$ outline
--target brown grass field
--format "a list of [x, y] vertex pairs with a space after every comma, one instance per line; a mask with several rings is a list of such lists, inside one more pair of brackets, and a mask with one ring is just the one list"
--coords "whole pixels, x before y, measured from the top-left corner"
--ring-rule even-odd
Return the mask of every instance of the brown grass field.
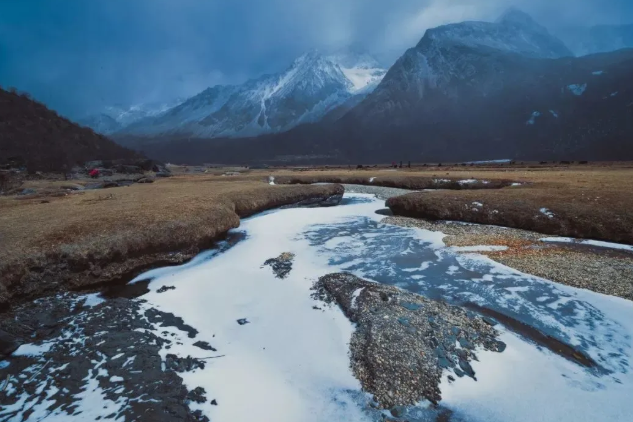
[[[249, 170], [234, 168], [240, 174], [222, 177], [226, 169], [208, 169], [208, 173], [191, 174], [191, 169], [180, 167], [174, 173], [187, 173], [153, 183], [90, 191], [68, 191], [65, 185], [87, 181], [28, 181], [22, 186], [38, 189], [38, 195], [0, 197], [0, 304], [10, 303], [13, 298], [29, 298], [45, 292], [74, 288], [129, 277], [142, 268], [182, 262], [240, 223], [239, 218], [264, 210], [308, 199], [340, 193], [340, 186], [278, 185], [289, 183], [338, 182], [419, 189], [442, 188], [393, 198], [387, 202], [395, 214], [430, 219], [458, 220], [528, 229], [544, 233], [606, 240], [633, 244], [633, 166], [629, 163], [550, 166], [432, 167], [393, 170], [384, 168], [352, 169], [341, 168], [283, 169]], [[268, 175], [275, 175], [276, 186], [267, 185]], [[477, 183], [459, 185], [458, 180], [477, 179]], [[555, 215], [551, 219], [539, 211], [545, 207]]]
[[[535, 231], [547, 234], [585, 238], [633, 244], [633, 165], [629, 163], [597, 163], [589, 165], [532, 166], [478, 167], [440, 167], [392, 170], [373, 168], [358, 170], [311, 170], [298, 172], [280, 171], [275, 173], [277, 183], [310, 183], [317, 182], [355, 183], [413, 189], [437, 189], [433, 191], [414, 193], [390, 199], [387, 204], [396, 215], [435, 220], [452, 220], [504, 226]], [[551, 219], [541, 211], [542, 207], [555, 214]], [[476, 183], [458, 184], [459, 180], [476, 179]], [[519, 182], [521, 186], [510, 186]]]
[[[138, 184], [127, 187], [80, 192], [66, 192], [65, 196], [51, 195], [51, 186], [46, 182], [38, 182], [46, 194], [24, 199], [17, 197], [0, 197], [0, 303], [5, 303], [14, 295], [29, 297], [43, 290], [55, 290], [57, 284], [68, 284], [75, 287], [121, 276], [136, 266], [151, 265], [151, 260], [143, 259], [150, 255], [193, 249], [192, 253], [210, 244], [231, 229], [239, 226], [240, 218], [268, 209], [304, 200], [343, 193], [341, 186], [271, 186], [264, 182], [264, 177], [236, 183], [228, 178], [213, 176], [181, 176], [156, 181], [152, 184]], [[113, 262], [121, 264], [126, 270], [108, 270]], [[50, 284], [44, 289], [39, 283]], [[130, 264], [137, 259], [139, 265]]]

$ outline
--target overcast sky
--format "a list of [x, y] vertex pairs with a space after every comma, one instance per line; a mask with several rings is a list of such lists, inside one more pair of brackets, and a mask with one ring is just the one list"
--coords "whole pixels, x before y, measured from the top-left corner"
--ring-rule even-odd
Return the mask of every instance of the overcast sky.
[[428, 27], [465, 20], [493, 20], [508, 7], [517, 6], [548, 27], [632, 23], [633, 19], [633, 0], [58, 0], [0, 0], [0, 85], [24, 90], [66, 115], [76, 117], [96, 111], [107, 105], [160, 101], [193, 95], [210, 85], [241, 82], [250, 77], [281, 70], [290, 64], [294, 58], [309, 49], [331, 50], [352, 45], [361, 46], [386, 61], [393, 60], [407, 48], [416, 44]]

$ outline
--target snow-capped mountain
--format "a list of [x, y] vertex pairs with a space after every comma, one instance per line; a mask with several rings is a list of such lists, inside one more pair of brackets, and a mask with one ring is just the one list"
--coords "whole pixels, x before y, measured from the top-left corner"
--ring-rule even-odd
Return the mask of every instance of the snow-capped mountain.
[[106, 134], [111, 134], [118, 131], [127, 126], [145, 118], [158, 116], [183, 102], [183, 99], [177, 99], [167, 102], [157, 102], [124, 106], [120, 105], [104, 107], [103, 111], [99, 113], [86, 116], [77, 120], [82, 125], [87, 126], [99, 133]]
[[76, 122], [83, 126], [86, 126], [92, 129], [96, 132], [102, 134], [110, 134], [119, 130], [122, 128], [122, 125], [109, 115], [104, 113], [94, 115], [90, 115], [81, 119]]
[[465, 22], [446, 25], [427, 30], [420, 42], [398, 59], [371, 95], [357, 107], [356, 112], [369, 119], [376, 113], [380, 114], [389, 109], [396, 111], [410, 109], [411, 103], [421, 100], [427, 93], [440, 91], [449, 97], [459, 95], [467, 85], [473, 91], [485, 95], [504, 84], [504, 78], [511, 77], [511, 73], [499, 74], [497, 70], [499, 56], [512, 55], [524, 57], [548, 59], [574, 55], [561, 41], [536, 22], [529, 15], [512, 8], [495, 22]]
[[575, 55], [580, 56], [597, 53], [607, 52], [627, 48], [633, 48], [633, 24], [625, 25], [603, 25], [586, 28], [569, 28], [561, 30], [559, 35], [564, 42], [568, 45]]
[[158, 116], [140, 120], [119, 131], [118, 135], [154, 136], [159, 135], [182, 135], [207, 138], [224, 137], [242, 137], [286, 131], [302, 123], [316, 122], [329, 112], [356, 95], [366, 95], [376, 87], [386, 72], [375, 60], [364, 54], [339, 54], [328, 56], [312, 51], [296, 59], [292, 65], [282, 72], [250, 80], [239, 86], [215, 86], [206, 90]]
[[154, 148], [151, 153], [164, 160], [189, 161], [250, 162], [286, 163], [291, 156], [293, 161], [360, 163], [403, 161], [431, 162], [487, 160], [497, 158], [514, 158], [518, 160], [598, 160], [629, 159], [633, 158], [631, 114], [633, 109], [633, 49], [575, 58], [564, 44], [527, 15], [515, 10], [506, 13], [495, 23], [467, 22], [430, 29], [416, 46], [408, 50], [391, 68], [374, 91], [342, 113], [335, 110], [318, 124], [297, 126], [289, 131], [236, 142], [195, 142], [166, 144]]

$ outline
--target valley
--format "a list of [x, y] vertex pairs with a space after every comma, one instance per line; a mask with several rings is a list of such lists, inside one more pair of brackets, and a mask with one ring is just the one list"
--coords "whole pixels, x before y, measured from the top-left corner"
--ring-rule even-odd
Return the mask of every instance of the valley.
[[155, 422], [439, 422], [630, 421], [633, 405], [633, 44], [632, 8], [623, 1], [578, 0], [573, 6], [563, 1], [417, 2], [200, 2], [66, 2], [63, 7], [28, 1], [0, 4], [0, 189], [0, 422], [150, 421]]
[[[253, 412], [281, 420], [334, 418], [340, 420], [529, 420], [520, 403], [527, 397], [541, 402], [548, 396], [583, 404], [574, 408], [541, 407], [540, 417], [573, 420], [583, 413], [619, 421], [630, 363], [629, 325], [633, 292], [633, 253], [630, 246], [612, 243], [631, 231], [602, 233], [601, 242], [572, 242], [535, 227], [502, 228], [506, 221], [520, 222], [523, 208], [504, 207], [500, 200], [513, 204], [516, 192], [553, 216], [535, 209], [531, 220], [555, 220], [559, 227], [567, 227], [584, 206], [604, 227], [629, 217], [625, 202], [619, 210], [608, 199], [630, 189], [631, 165], [596, 164], [584, 165], [536, 165], [482, 164], [465, 169], [460, 166], [396, 169], [383, 166], [360, 169], [312, 168], [251, 170], [246, 168], [170, 166], [171, 176], [147, 184], [68, 192], [55, 180], [26, 181], [24, 186], [35, 191], [25, 197], [0, 197], [3, 248], [3, 299], [7, 309], [0, 317], [0, 330], [26, 340], [0, 370], [5, 381], [0, 414], [11, 419], [40, 415], [68, 420], [100, 414], [90, 410], [98, 399], [116, 419], [130, 420], [144, 413], [158, 420], [248, 420]], [[397, 202], [409, 198], [412, 204], [447, 204], [441, 215], [422, 215], [422, 219], [401, 217]], [[495, 215], [493, 207], [509, 219], [474, 225], [453, 201], [465, 201], [471, 214]], [[62, 225], [51, 226], [45, 222], [53, 215], [67, 215]], [[521, 398], [506, 394], [510, 385], [523, 385]], [[171, 410], [168, 418], [151, 404], [157, 400]], [[124, 324], [103, 330], [113, 318]], [[609, 407], [596, 406], [594, 400], [610, 401]], [[540, 362], [539, 376], [528, 362]], [[67, 359], [80, 353], [91, 359]], [[167, 366], [155, 373], [155, 361]], [[152, 386], [163, 384], [172, 386], [166, 391]]]

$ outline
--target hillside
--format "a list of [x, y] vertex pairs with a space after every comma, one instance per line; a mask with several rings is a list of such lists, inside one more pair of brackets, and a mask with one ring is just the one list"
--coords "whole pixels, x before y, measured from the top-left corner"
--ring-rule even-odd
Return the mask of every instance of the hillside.
[[65, 168], [69, 168], [77, 163], [98, 159], [107, 160], [138, 157], [139, 154], [117, 144], [105, 137], [96, 133], [91, 129], [79, 126], [49, 109], [44, 105], [32, 99], [26, 94], [21, 94], [0, 89], [0, 165], [13, 161], [24, 163], [30, 171], [59, 171]]

